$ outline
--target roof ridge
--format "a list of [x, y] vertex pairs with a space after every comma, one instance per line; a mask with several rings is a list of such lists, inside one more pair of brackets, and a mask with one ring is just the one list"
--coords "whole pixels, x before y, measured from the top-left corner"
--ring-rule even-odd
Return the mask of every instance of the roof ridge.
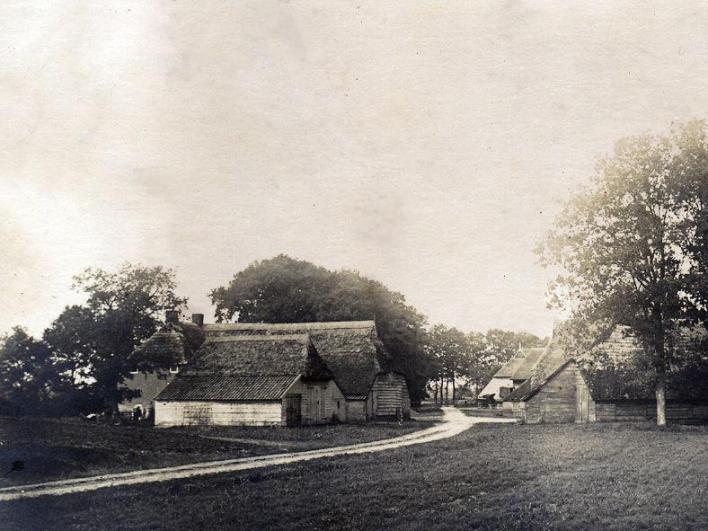
[[304, 344], [312, 342], [311, 341], [309, 334], [291, 334], [287, 335], [284, 334], [280, 335], [242, 335], [220, 336], [211, 336], [206, 338], [205, 343], [253, 341], [270, 341], [274, 342], [297, 341]]
[[259, 329], [277, 328], [284, 329], [290, 328], [295, 329], [308, 329], [312, 328], [325, 329], [339, 329], [368, 328], [376, 325], [374, 320], [363, 320], [359, 321], [338, 321], [316, 322], [306, 322], [294, 323], [290, 322], [284, 323], [213, 323], [204, 325], [205, 330], [222, 330]]

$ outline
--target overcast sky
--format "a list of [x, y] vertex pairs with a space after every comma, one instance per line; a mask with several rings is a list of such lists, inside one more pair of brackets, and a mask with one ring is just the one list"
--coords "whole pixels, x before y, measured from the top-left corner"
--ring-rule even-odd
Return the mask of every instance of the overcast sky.
[[3, 2], [0, 6], [0, 333], [19, 323], [40, 334], [66, 304], [80, 300], [71, 290], [71, 277], [89, 265], [113, 269], [124, 261], [177, 268], [180, 292], [190, 298], [190, 310], [214, 315], [206, 293], [255, 260], [283, 253], [329, 267], [356, 269], [398, 291], [430, 319], [469, 331], [499, 327], [548, 334], [555, 315], [546, 309], [545, 288], [552, 273], [538, 266], [533, 251], [565, 198], [591, 175], [596, 158], [609, 152], [618, 138], [648, 131], [663, 132], [675, 121], [706, 117], [708, 105], [708, 9], [696, 3], [588, 3], [584, 6], [545, 2], [369, 2], [61, 2]]

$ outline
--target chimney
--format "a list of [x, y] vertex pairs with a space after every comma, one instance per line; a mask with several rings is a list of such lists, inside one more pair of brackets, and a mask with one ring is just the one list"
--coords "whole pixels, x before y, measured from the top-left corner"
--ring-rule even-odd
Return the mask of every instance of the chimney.
[[197, 326], [202, 327], [204, 323], [204, 314], [200, 313], [193, 313], [191, 317], [192, 323], [196, 324]]
[[165, 314], [165, 317], [166, 323], [175, 324], [179, 323], [179, 312], [176, 310], [167, 310]]

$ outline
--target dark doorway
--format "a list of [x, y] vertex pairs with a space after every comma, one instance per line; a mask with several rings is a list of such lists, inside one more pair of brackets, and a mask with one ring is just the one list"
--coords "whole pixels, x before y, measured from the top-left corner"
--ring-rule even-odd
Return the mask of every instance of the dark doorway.
[[284, 398], [285, 402], [286, 414], [286, 426], [299, 426], [301, 423], [301, 395], [296, 395], [294, 396], [287, 396]]

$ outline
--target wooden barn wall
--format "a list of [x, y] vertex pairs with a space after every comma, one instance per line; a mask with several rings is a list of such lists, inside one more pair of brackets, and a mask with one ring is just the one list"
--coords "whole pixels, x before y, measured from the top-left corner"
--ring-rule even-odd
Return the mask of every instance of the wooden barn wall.
[[[598, 422], [617, 422], [642, 421], [656, 419], [656, 402], [641, 402], [617, 401], [615, 402], [596, 402], [596, 416]], [[696, 404], [677, 402], [668, 402], [666, 406], [667, 421], [692, 422], [690, 421], [702, 422], [708, 420], [708, 404]]]
[[159, 401], [155, 403], [155, 426], [163, 427], [201, 425], [247, 425], [252, 426], [281, 425], [281, 401], [240, 401], [236, 402], [226, 401], [222, 402], [202, 401], [173, 401], [167, 402]]
[[395, 373], [382, 374], [377, 376], [372, 387], [373, 398], [374, 416], [379, 417], [393, 417], [397, 415], [397, 409], [405, 416], [409, 416], [410, 412], [410, 399], [408, 393], [406, 382], [404, 377]]
[[[299, 380], [288, 390], [287, 396], [301, 395], [301, 417], [303, 425], [329, 423], [336, 419], [343, 422], [347, 419], [345, 398], [334, 381], [311, 383], [304, 383]], [[285, 425], [286, 406], [283, 400], [282, 415], [282, 424]]]
[[576, 417], [576, 397], [577, 369], [574, 364], [570, 364], [548, 381], [533, 397], [526, 401], [525, 410], [525, 423], [561, 423], [574, 422]]
[[135, 407], [139, 405], [142, 406], [146, 415], [153, 409], [153, 400], [176, 376], [165, 369], [164, 371], [145, 372], [132, 375], [124, 380], [122, 386], [132, 390], [140, 390], [141, 396], [133, 398], [129, 400], [125, 400], [118, 405], [119, 412], [127, 414], [132, 412]]

